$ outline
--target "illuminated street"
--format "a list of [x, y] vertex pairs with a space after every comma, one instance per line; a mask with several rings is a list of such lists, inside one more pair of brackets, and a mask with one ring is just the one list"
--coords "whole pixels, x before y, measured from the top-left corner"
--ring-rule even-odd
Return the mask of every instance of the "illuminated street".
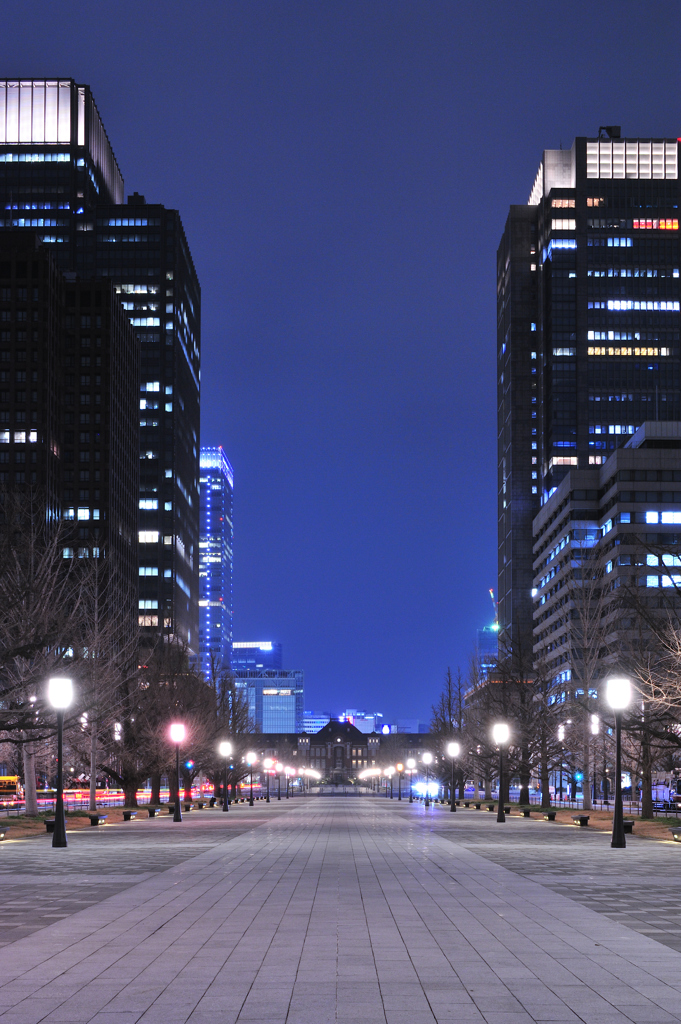
[[611, 850], [608, 834], [513, 816], [500, 825], [491, 814], [392, 801], [376, 798], [309, 798], [194, 813], [178, 824], [167, 817], [71, 833], [67, 850], [52, 850], [47, 837], [0, 845], [2, 972], [0, 1020], [5, 1024], [37, 1024], [42, 1021], [177, 1024], [234, 1024], [247, 1021], [263, 1024], [426, 1024], [527, 1024], [534, 1021], [657, 1024], [681, 1020], [681, 893], [678, 845], [629, 838], [626, 850]]

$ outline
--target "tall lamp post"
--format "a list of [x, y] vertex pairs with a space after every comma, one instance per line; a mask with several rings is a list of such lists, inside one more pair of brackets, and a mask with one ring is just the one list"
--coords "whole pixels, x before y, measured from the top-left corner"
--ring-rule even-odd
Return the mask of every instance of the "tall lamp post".
[[225, 758], [224, 777], [223, 812], [229, 812], [228, 786], [228, 761], [232, 754], [232, 744], [227, 741], [222, 741], [219, 746], [219, 754]]
[[499, 800], [497, 818], [497, 822], [505, 822], [503, 783], [503, 745], [508, 742], [510, 734], [509, 726], [505, 723], [496, 723], [493, 727], [492, 733], [494, 742], [499, 747]]
[[250, 770], [250, 789], [249, 806], [254, 806], [253, 791], [253, 765], [257, 762], [257, 757], [255, 753], [251, 751], [249, 751], [246, 756], [246, 762]]
[[171, 741], [175, 743], [176, 749], [176, 775], [177, 787], [173, 819], [174, 822], [182, 822], [181, 802], [180, 753], [180, 744], [185, 740], [185, 726], [181, 723], [173, 723], [170, 727], [170, 735]]
[[278, 791], [277, 798], [279, 802], [281, 799], [281, 774], [284, 769], [283, 763], [277, 762], [275, 769], [277, 774], [278, 780]]
[[455, 788], [455, 764], [460, 752], [460, 744], [454, 741], [447, 744], [447, 752], [450, 757], [452, 762], [451, 783], [451, 806], [450, 811], [455, 812], [456, 811]]
[[274, 760], [270, 758], [266, 758], [263, 762], [263, 767], [265, 768], [267, 780], [267, 785], [266, 802], [270, 804], [270, 772], [274, 764]]
[[58, 746], [57, 751], [57, 792], [55, 808], [55, 824], [52, 842], [52, 847], [64, 848], [68, 845], [66, 836], [63, 795], [63, 733], [64, 711], [71, 704], [73, 696], [72, 679], [64, 677], [51, 677], [48, 681], [48, 697], [50, 704], [56, 709]]
[[406, 762], [410, 777], [409, 798], [409, 802], [413, 804], [413, 772], [416, 766], [416, 762], [414, 758], [409, 758]]
[[426, 767], [426, 792], [425, 796], [424, 807], [429, 808], [430, 806], [429, 779], [429, 768], [433, 758], [432, 754], [426, 751], [423, 755], [422, 760]]
[[624, 834], [621, 777], [621, 726], [622, 710], [629, 705], [631, 698], [631, 682], [628, 678], [620, 677], [611, 677], [606, 682], [606, 700], [614, 712], [616, 731], [615, 802], [611, 844], [612, 848], [626, 848], [626, 839]]
[[290, 776], [294, 774], [294, 770], [289, 767], [285, 767], [284, 771], [286, 779], [286, 799], [289, 799], [289, 784]]
[[398, 801], [401, 801], [402, 798], [401, 793], [401, 784], [402, 774], [404, 770], [404, 765], [401, 763], [397, 763], [396, 768], [398, 775]]

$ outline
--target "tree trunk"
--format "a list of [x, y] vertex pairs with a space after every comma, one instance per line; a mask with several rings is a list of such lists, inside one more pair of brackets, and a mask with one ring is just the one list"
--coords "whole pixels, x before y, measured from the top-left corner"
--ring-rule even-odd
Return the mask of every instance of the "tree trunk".
[[161, 774], [157, 772], [151, 774], [151, 788], [150, 803], [153, 805], [160, 804]]
[[491, 800], [492, 793], [491, 790], [491, 782], [490, 775], [486, 774], [484, 778], [484, 800]]
[[38, 815], [37, 793], [35, 769], [35, 754], [33, 742], [26, 738], [27, 734], [24, 731], [23, 736], [25, 741], [22, 745], [22, 755], [24, 779], [25, 814], [28, 816], [34, 816]]
[[653, 818], [652, 781], [652, 768], [651, 759], [650, 736], [644, 725], [641, 740], [641, 780], [642, 784], [641, 797], [641, 818]]
[[590, 718], [587, 713], [584, 720], [583, 742], [582, 747], [582, 768], [583, 778], [582, 782], [583, 802], [583, 811], [592, 810], [591, 785], [590, 758]]
[[97, 748], [97, 738], [98, 732], [97, 721], [91, 722], [91, 740], [90, 763], [89, 807], [90, 812], [96, 812], [97, 808], [96, 804]]
[[138, 780], [126, 780], [123, 782], [124, 802], [124, 806], [128, 808], [133, 808], [138, 806], [137, 799], [137, 792]]
[[520, 778], [519, 805], [529, 805], [530, 801], [530, 792], [531, 772], [529, 766], [529, 751], [524, 747], [522, 761], [520, 767]]

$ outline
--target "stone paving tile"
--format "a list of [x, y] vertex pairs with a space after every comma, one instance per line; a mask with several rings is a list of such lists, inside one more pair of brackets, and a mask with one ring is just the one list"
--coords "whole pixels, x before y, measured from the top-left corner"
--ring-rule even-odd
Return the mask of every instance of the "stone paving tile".
[[[453, 823], [418, 806], [395, 807], [380, 801], [312, 799], [281, 808], [259, 808], [257, 817], [224, 823], [217, 814], [172, 830], [156, 823], [126, 834], [120, 826], [104, 831], [105, 843], [80, 832], [58, 864], [63, 900], [72, 900], [69, 916], [51, 923], [35, 902], [32, 937], [10, 942], [4, 951], [10, 968], [0, 978], [0, 1024], [41, 1024], [46, 1021], [194, 1024], [332, 1024], [519, 1024], [539, 1021], [556, 1024], [659, 1024], [681, 1020], [681, 954], [641, 933], [647, 906], [660, 895], [649, 878], [669, 878], [669, 848], [649, 843], [628, 860], [608, 859], [598, 841], [568, 829], [527, 831], [461, 813]], [[34, 840], [27, 874], [37, 878], [56, 863], [47, 844]], [[116, 871], [103, 878], [100, 902], [83, 907], [96, 894], [86, 874], [103, 854]], [[0, 878], [23, 868], [13, 853], [0, 859]], [[659, 900], [660, 913], [673, 914], [673, 900]], [[622, 896], [623, 864], [634, 869]], [[650, 891], [635, 899], [638, 878]], [[543, 871], [541, 885], [532, 878], [532, 868]]]

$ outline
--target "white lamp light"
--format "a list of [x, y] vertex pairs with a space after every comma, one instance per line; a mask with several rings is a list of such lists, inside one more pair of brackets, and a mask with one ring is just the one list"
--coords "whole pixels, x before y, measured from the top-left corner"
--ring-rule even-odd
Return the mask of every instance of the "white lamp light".
[[265, 758], [263, 762], [263, 767], [264, 765], [265, 770], [269, 771], [273, 766], [274, 765], [274, 761], [270, 758]]
[[283, 763], [279, 762], [277, 762], [275, 766], [275, 769], [278, 774], [281, 774], [284, 768]]
[[219, 751], [220, 755], [226, 758], [230, 757], [232, 753], [232, 744], [227, 741], [222, 741], [219, 746]]
[[447, 746], [447, 752], [450, 757], [455, 758], [459, 756], [460, 750], [460, 744], [457, 742], [450, 742]]
[[57, 709], [62, 709], [66, 708], [71, 704], [73, 697], [73, 687], [72, 680], [67, 677], [51, 677], [48, 681], [48, 698], [52, 706]]
[[170, 727], [170, 737], [172, 742], [178, 744], [183, 742], [185, 738], [185, 732], [186, 732], [184, 724], [180, 723], [173, 723]]
[[496, 723], [493, 727], [492, 733], [494, 742], [497, 746], [500, 746], [508, 741], [510, 734], [510, 730], [508, 724], [504, 723]]
[[250, 768], [257, 760], [257, 756], [255, 752], [249, 751], [246, 756], [246, 761]]
[[423, 763], [427, 765], [431, 764], [433, 760], [433, 755], [429, 752], [425, 752], [422, 757], [422, 759]]
[[407, 767], [410, 771], [414, 769], [416, 765], [416, 762], [414, 758], [409, 758], [406, 763]]
[[620, 710], [628, 706], [631, 700], [631, 681], [625, 677], [611, 677], [606, 682], [606, 698], [610, 707], [616, 710]]

